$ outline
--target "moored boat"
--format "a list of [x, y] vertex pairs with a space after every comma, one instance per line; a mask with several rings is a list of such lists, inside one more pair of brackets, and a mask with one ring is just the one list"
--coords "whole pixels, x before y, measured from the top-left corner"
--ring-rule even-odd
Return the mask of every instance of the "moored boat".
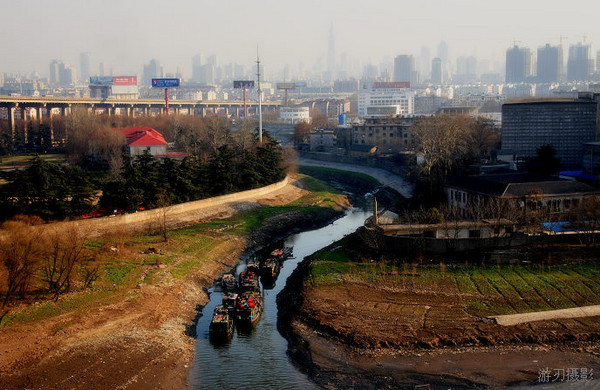
[[211, 337], [220, 338], [228, 338], [232, 336], [234, 328], [234, 317], [230, 313], [229, 309], [222, 305], [216, 305], [211, 322], [209, 328], [209, 332]]
[[293, 247], [283, 247], [285, 248], [280, 248], [276, 249], [271, 252], [271, 256], [275, 258], [280, 261], [282, 261], [288, 258], [292, 255], [293, 251]]
[[230, 274], [225, 274], [222, 276], [221, 283], [222, 287], [225, 292], [233, 292], [237, 291], [238, 285], [237, 281], [234, 275]]
[[265, 278], [271, 279], [275, 279], [279, 273], [280, 269], [280, 262], [275, 258], [271, 257], [264, 261], [263, 266], [261, 269], [262, 271], [262, 276]]
[[259, 292], [260, 290], [258, 278], [258, 274], [254, 272], [247, 271], [245, 272], [241, 272], [239, 278], [239, 288], [240, 294], [251, 292]]
[[241, 325], [248, 325], [253, 326], [257, 322], [260, 317], [262, 310], [262, 298], [259, 292], [251, 292], [238, 297], [236, 308], [236, 318]]
[[255, 261], [250, 261], [252, 262], [247, 263], [247, 272], [259, 273], [260, 269], [260, 265], [259, 262]]

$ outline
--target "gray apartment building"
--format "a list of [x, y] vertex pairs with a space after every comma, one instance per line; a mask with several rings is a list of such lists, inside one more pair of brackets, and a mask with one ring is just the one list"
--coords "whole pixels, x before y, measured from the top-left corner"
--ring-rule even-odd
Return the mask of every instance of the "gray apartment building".
[[537, 157], [536, 149], [547, 144], [552, 145], [556, 151], [563, 168], [581, 168], [584, 148], [583, 144], [598, 140], [597, 139], [600, 94], [582, 93], [578, 99], [561, 99], [555, 98], [519, 100], [505, 103], [502, 107], [502, 150], [511, 150], [520, 158], [528, 158]]

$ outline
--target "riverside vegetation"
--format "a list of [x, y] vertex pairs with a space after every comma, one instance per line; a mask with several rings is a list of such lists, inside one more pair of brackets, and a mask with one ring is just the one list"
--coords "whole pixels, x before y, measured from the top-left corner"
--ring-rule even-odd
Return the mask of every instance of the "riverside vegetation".
[[[103, 388], [126, 387], [134, 383], [140, 386], [171, 388], [184, 386], [188, 366], [193, 358], [193, 319], [199, 306], [208, 302], [207, 294], [198, 287], [211, 285], [214, 278], [238, 261], [243, 252], [272, 242], [273, 237], [283, 237], [296, 228], [327, 222], [348, 205], [346, 197], [320, 181], [301, 175], [286, 190], [263, 200], [246, 210], [222, 219], [208, 219], [169, 232], [169, 241], [164, 241], [160, 233], [117, 231], [85, 241], [85, 260], [75, 266], [69, 292], [63, 292], [58, 300], [54, 301], [45, 288], [41, 269], [32, 277], [26, 295], [7, 306], [0, 323], [0, 344], [6, 352], [0, 359], [0, 376], [6, 388], [21, 388], [26, 384], [41, 388], [45, 386]], [[92, 266], [98, 269], [97, 278], [85, 288], [80, 269]], [[67, 378], [63, 372], [77, 372]], [[127, 361], [126, 365], [110, 364]]]

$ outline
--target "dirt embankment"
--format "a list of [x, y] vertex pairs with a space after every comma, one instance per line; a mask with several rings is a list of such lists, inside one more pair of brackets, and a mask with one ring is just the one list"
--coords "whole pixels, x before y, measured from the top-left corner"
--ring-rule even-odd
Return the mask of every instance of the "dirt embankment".
[[412, 388], [416, 385], [428, 384], [435, 388], [501, 387], [516, 383], [533, 385], [537, 383], [539, 370], [543, 368], [556, 369], [581, 368], [600, 370], [600, 317], [594, 317], [540, 321], [506, 327], [483, 320], [470, 314], [461, 302], [461, 296], [449, 291], [421, 291], [405, 286], [391, 286], [380, 283], [368, 283], [347, 278], [339, 282], [314, 285], [309, 281], [310, 259], [306, 259], [289, 279], [286, 288], [278, 297], [280, 317], [279, 328], [290, 342], [290, 353], [321, 386], [340, 388]]
[[[208, 299], [206, 290], [217, 276], [236, 263], [243, 252], [271, 244], [273, 237], [283, 237], [298, 228], [327, 223], [341, 211], [329, 210], [312, 216], [293, 212], [272, 217], [265, 220], [263, 225], [249, 237], [229, 236], [210, 252], [202, 268], [191, 272], [186, 278], [176, 279], [160, 265], [155, 268], [153, 278], [156, 282], [152, 284], [139, 283], [137, 287], [75, 311], [45, 320], [2, 329], [0, 333], [0, 389], [144, 389], [155, 388], [164, 389], [185, 388], [187, 384], [188, 368], [194, 356], [195, 319]], [[307, 193], [301, 188], [291, 185], [286, 189], [256, 200], [255, 205], [285, 205]], [[229, 216], [237, 210], [228, 206], [213, 211], [211, 218]]]

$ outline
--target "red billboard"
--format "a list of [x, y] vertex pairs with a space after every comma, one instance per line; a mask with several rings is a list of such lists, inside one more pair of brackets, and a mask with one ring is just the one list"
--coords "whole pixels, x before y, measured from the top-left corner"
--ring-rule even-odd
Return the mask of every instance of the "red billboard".
[[376, 82], [373, 84], [373, 88], [379, 89], [380, 88], [396, 88], [400, 89], [405, 88], [410, 88], [410, 82]]
[[113, 85], [137, 85], [137, 76], [115, 76], [113, 80]]

